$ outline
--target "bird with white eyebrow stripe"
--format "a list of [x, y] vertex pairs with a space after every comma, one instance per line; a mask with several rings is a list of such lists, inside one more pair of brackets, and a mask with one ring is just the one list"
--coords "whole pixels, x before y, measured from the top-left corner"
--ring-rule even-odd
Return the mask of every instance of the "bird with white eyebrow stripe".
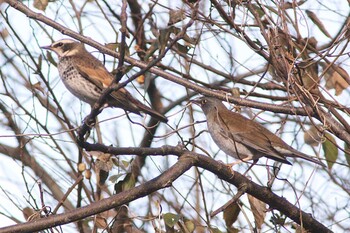
[[[40, 48], [51, 50], [58, 55], [59, 62], [57, 67], [59, 72], [60, 77], [68, 90], [76, 97], [92, 106], [98, 100], [102, 93], [112, 82], [114, 77], [107, 70], [103, 64], [86, 50], [83, 44], [77, 41], [69, 39], [62, 39], [48, 46], [44, 46]], [[119, 90], [113, 92], [108, 96], [106, 101], [107, 107], [117, 107], [136, 114], [140, 114], [140, 112], [144, 112], [156, 119], [163, 122], [167, 122], [167, 118], [161, 114], [140, 102], [140, 101], [136, 99], [124, 88], [120, 88]]]

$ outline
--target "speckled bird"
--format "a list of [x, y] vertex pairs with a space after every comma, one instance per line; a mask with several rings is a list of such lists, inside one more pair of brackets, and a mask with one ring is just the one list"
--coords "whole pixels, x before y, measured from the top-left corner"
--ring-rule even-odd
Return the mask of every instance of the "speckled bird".
[[[76, 97], [92, 106], [97, 102], [102, 93], [112, 82], [114, 78], [101, 62], [87, 51], [82, 43], [71, 39], [63, 39], [53, 43], [50, 45], [41, 47], [41, 48], [50, 50], [56, 53], [59, 59], [58, 66], [59, 75], [67, 89]], [[140, 101], [136, 99], [124, 88], [120, 88], [120, 89], [111, 93], [107, 98], [105, 107], [114, 107], [121, 108], [127, 111], [140, 115], [140, 111], [148, 114], [152, 117], [163, 122], [167, 122], [167, 118], [161, 114], [140, 102]]]

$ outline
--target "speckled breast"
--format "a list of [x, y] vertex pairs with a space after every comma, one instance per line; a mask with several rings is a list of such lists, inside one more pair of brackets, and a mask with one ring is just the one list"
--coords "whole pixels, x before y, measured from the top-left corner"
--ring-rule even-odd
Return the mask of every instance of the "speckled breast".
[[67, 57], [59, 60], [58, 66], [59, 74], [64, 84], [69, 91], [79, 99], [92, 105], [96, 102], [102, 93], [98, 87], [96, 86], [86, 78], [79, 73], [74, 64], [74, 58]]

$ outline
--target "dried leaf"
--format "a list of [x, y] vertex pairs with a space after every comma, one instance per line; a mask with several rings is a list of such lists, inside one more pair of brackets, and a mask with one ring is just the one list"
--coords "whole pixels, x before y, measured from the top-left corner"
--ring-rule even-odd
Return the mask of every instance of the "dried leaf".
[[36, 211], [31, 215], [27, 218], [28, 223], [30, 221], [35, 221], [41, 218], [42, 216], [41, 217], [41, 212], [40, 211]]
[[96, 168], [102, 170], [106, 171], [110, 171], [113, 167], [113, 161], [111, 159], [111, 154], [107, 153], [100, 153], [100, 154], [96, 160], [95, 164]]
[[39, 91], [43, 94], [45, 93], [45, 91], [43, 87], [41, 86], [41, 82], [40, 81], [32, 85], [33, 88]]
[[313, 37], [309, 37], [308, 40], [304, 40], [308, 42], [308, 44], [315, 48], [317, 47], [317, 44], [318, 42], [316, 38], [312, 36]]
[[312, 93], [318, 93], [319, 89], [318, 88], [320, 79], [318, 75], [318, 65], [315, 63], [307, 63], [309, 64], [305, 64], [305, 68], [301, 69], [301, 75], [303, 86]]
[[265, 218], [267, 209], [266, 207], [266, 203], [263, 202], [250, 195], [248, 195], [248, 199], [251, 207], [251, 210], [253, 214], [255, 220], [256, 226], [259, 229], [261, 229], [263, 223]]
[[317, 146], [321, 143], [323, 138], [317, 128], [313, 124], [308, 130], [304, 132], [304, 139], [305, 143], [311, 146]]
[[35, 215], [35, 210], [30, 207], [25, 207], [22, 211], [24, 217], [27, 221], [34, 213]]
[[109, 175], [109, 171], [112, 169], [114, 164], [112, 160], [111, 159], [111, 154], [107, 153], [100, 153], [97, 158], [95, 164], [96, 173], [97, 177], [96, 177], [99, 184], [102, 185], [104, 184], [107, 179]]
[[185, 19], [186, 18], [185, 11], [182, 9], [178, 9], [180, 10], [170, 10], [169, 15], [169, 19], [168, 26], [171, 25], [172, 25]]
[[295, 228], [295, 233], [311, 233], [311, 231], [306, 230], [306, 229], [301, 227], [301, 226], [297, 224], [293, 224], [292, 227], [294, 230]]
[[[115, 51], [120, 52], [120, 48], [121, 44], [117, 42], [113, 43], [109, 43], [105, 44], [105, 47], [111, 50]], [[128, 56], [130, 55], [129, 47], [125, 46], [125, 55]]]
[[291, 2], [286, 2], [282, 5], [283, 7], [283, 9], [293, 9], [300, 6], [306, 2], [306, 0], [302, 0], [298, 2], [293, 1]]
[[327, 163], [329, 170], [331, 170], [338, 157], [338, 150], [336, 142], [333, 136], [328, 133], [326, 133], [325, 136], [325, 140], [322, 144], [323, 149]]
[[[0, 37], [3, 39], [5, 39], [9, 34], [8, 30], [6, 29], [8, 28], [5, 28], [1, 30], [0, 33]], [[1, 0], [0, 2], [1, 4]]]
[[232, 226], [232, 224], [236, 221], [241, 210], [238, 203], [237, 202], [233, 202], [223, 211], [223, 215], [225, 222], [226, 226], [228, 227]]
[[239, 98], [240, 96], [240, 89], [236, 87], [235, 87], [231, 89], [231, 93], [233, 96], [234, 97]]
[[45, 11], [45, 10], [48, 5], [48, 0], [34, 0], [33, 4], [34, 8], [38, 9], [39, 10]]
[[[340, 67], [341, 66], [333, 65], [333, 67], [329, 67], [329, 68], [326, 72], [324, 77], [325, 77], [326, 84], [325, 87], [327, 90], [334, 89], [335, 89], [335, 95], [337, 96], [341, 94], [343, 90], [349, 87], [349, 83], [343, 78], [343, 76], [347, 77], [348, 80], [350, 80], [349, 74], [342, 68]], [[324, 69], [326, 68], [325, 66], [327, 65], [323, 64]], [[335, 68], [335, 69], [333, 68], [334, 66]]]
[[318, 18], [315, 13], [311, 12], [313, 11], [306, 10], [306, 13], [307, 15], [316, 26], [320, 29], [322, 33], [324, 33], [327, 37], [332, 38], [331, 36], [326, 29], [323, 24]]
[[106, 229], [108, 226], [107, 222], [105, 218], [99, 215], [98, 214], [95, 218], [95, 223], [98, 228]]

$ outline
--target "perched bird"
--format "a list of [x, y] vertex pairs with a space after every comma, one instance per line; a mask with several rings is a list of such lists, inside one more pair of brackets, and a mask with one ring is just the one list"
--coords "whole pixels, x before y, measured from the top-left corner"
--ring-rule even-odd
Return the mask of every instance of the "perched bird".
[[227, 154], [240, 160], [230, 165], [251, 160], [257, 161], [261, 157], [266, 157], [287, 164], [291, 164], [285, 157], [291, 157], [302, 158], [320, 165], [325, 166], [320, 161], [296, 150], [287, 144], [281, 139], [258, 123], [254, 121], [244, 117], [238, 113], [233, 112], [227, 109], [221, 101], [217, 99], [209, 97], [201, 97], [192, 101], [194, 103], [201, 107], [207, 119], [208, 130], [215, 143], [217, 144], [219, 148]]
[[[103, 92], [112, 82], [114, 77], [109, 73], [102, 63], [85, 49], [83, 44], [77, 41], [69, 39], [62, 39], [48, 46], [44, 46], [40, 48], [51, 50], [56, 53], [59, 59], [58, 66], [59, 75], [66, 87], [70, 92], [81, 100], [91, 105], [95, 104]], [[124, 88], [120, 88], [119, 90], [112, 92], [106, 101], [107, 107], [117, 107], [136, 114], [140, 114], [141, 111], [150, 115], [154, 118], [167, 123], [167, 118], [161, 114], [140, 102], [136, 99]]]

